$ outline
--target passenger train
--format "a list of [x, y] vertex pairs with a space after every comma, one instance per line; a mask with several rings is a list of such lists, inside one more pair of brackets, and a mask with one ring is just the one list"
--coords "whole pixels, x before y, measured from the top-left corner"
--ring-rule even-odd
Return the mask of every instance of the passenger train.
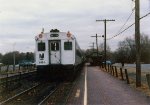
[[65, 76], [70, 76], [74, 74], [77, 70], [83, 64], [84, 60], [84, 56], [81, 49], [80, 48], [74, 35], [69, 32], [60, 32], [59, 30], [55, 29], [50, 30], [50, 32], [46, 33], [44, 33], [44, 28], [43, 30], [40, 34], [35, 37], [36, 44], [35, 55], [37, 70], [37, 71], [38, 76], [54, 77]]

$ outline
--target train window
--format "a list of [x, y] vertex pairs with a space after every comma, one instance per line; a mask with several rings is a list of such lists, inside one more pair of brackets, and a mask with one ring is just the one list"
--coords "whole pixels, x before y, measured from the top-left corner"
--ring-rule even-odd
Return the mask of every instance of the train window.
[[64, 50], [72, 50], [72, 42], [64, 42]]
[[38, 51], [45, 51], [45, 43], [44, 42], [40, 42], [39, 44], [38, 42]]
[[58, 51], [59, 49], [59, 42], [55, 42], [51, 43], [51, 51]]

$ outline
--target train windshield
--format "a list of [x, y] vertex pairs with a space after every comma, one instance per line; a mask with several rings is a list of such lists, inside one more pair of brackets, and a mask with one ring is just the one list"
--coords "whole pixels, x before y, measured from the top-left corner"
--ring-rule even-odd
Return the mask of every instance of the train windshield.
[[45, 43], [44, 42], [40, 42], [39, 44], [38, 42], [38, 51], [45, 51]]
[[64, 42], [64, 50], [72, 50], [72, 42]]
[[59, 49], [59, 42], [55, 42], [51, 43], [51, 51], [58, 51]]

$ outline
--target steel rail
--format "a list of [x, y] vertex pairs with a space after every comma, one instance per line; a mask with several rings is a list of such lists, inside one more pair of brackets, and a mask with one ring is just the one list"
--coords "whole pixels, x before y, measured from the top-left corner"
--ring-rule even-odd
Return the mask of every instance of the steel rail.
[[28, 92], [33, 89], [41, 85], [39, 84], [37, 84], [37, 85], [30, 88], [24, 91], [13, 96], [4, 101], [0, 102], [0, 105], [1, 105], [5, 104], [14, 99], [20, 96], [21, 95], [26, 94], [24, 93]]
[[56, 88], [49, 93], [42, 101], [37, 104], [40, 105], [41, 105], [45, 103], [51, 95], [53, 95], [58, 88], [59, 87]]

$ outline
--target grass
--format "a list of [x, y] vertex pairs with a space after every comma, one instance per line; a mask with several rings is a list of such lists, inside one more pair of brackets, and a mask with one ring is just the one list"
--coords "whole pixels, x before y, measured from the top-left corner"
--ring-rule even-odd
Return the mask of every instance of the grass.
[[[129, 85], [133, 88], [137, 90], [142, 92], [143, 93], [148, 97], [150, 97], [150, 89], [147, 82], [146, 75], [147, 74], [149, 74], [150, 72], [147, 70], [142, 71], [141, 69], [141, 87], [136, 87], [136, 68], [132, 67], [131, 68], [127, 68], [128, 75], [130, 83]], [[117, 66], [118, 78], [119, 79], [121, 79], [120, 68], [121, 67]], [[123, 75], [124, 79], [126, 79], [125, 72], [123, 69]], [[108, 68], [107, 69], [108, 71]]]
[[[150, 72], [146, 71], [142, 72], [144, 71], [141, 71], [141, 87], [136, 87], [136, 68], [127, 68], [127, 70], [129, 78], [130, 84], [129, 85], [137, 90], [142, 92], [143, 93], [148, 97], [150, 97], [150, 89], [147, 83], [146, 74], [150, 73]], [[121, 72], [120, 71], [120, 69], [121, 68], [117, 67], [118, 72]], [[125, 78], [125, 74], [123, 69], [124, 76]], [[120, 73], [119, 74], [119, 75], [121, 78]]]
[[0, 70], [0, 74], [8, 74], [6, 73], [11, 74], [13, 74], [21, 72], [32, 71], [35, 69], [32, 67], [27, 68], [23, 67], [22, 68], [21, 66], [19, 71], [19, 67], [16, 67], [14, 71], [13, 72], [12, 68], [10, 69], [9, 67], [7, 71], [7, 69], [6, 66], [5, 68], [6, 69]]

